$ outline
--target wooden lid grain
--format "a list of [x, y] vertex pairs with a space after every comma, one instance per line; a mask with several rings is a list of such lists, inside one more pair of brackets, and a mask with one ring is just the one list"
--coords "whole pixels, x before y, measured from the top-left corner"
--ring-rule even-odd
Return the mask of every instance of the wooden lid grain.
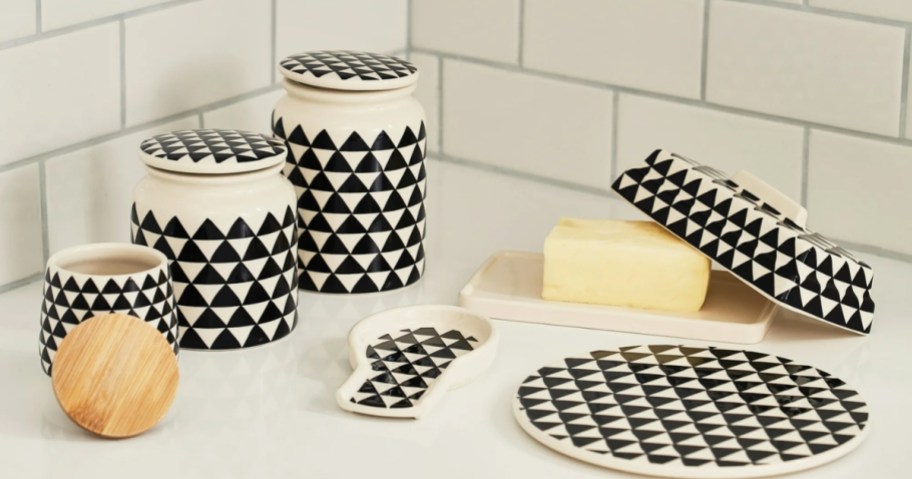
[[170, 407], [175, 397], [179, 376], [177, 360], [168, 342], [154, 327], [137, 318], [122, 314], [104, 314], [84, 321], [66, 335], [56, 354], [52, 374], [53, 388], [58, 401], [67, 416], [82, 428], [104, 437], [121, 438], [137, 435], [151, 428], [162, 419]]

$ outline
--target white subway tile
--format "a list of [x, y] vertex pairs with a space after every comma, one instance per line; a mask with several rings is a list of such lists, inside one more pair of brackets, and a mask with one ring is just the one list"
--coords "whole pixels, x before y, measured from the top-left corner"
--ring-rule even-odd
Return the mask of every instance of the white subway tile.
[[220, 128], [239, 129], [271, 134], [271, 117], [274, 106], [278, 99], [285, 94], [282, 88], [204, 113], [203, 120], [206, 128]]
[[617, 151], [618, 173], [640, 163], [656, 148], [668, 149], [684, 156], [732, 174], [744, 168], [797, 201], [801, 200], [801, 163], [803, 155], [803, 128], [714, 110], [637, 96], [622, 94], [619, 103]]
[[526, 0], [523, 57], [524, 67], [640, 89], [693, 98], [700, 97], [700, 85], [703, 12], [703, 0], [563, 0]]
[[443, 78], [443, 144], [445, 154], [535, 175], [607, 189], [610, 185], [610, 164], [613, 93], [607, 90], [571, 84], [459, 61], [444, 60]]
[[912, 176], [912, 147], [826, 132], [811, 130], [808, 181], [808, 198], [809, 226], [825, 235], [858, 243], [876, 246], [912, 255], [912, 223], [908, 208], [912, 201], [912, 191], [909, 187], [909, 180]]
[[277, 0], [277, 22], [276, 27], [277, 61], [289, 55], [310, 50], [339, 49], [362, 50], [383, 53], [391, 53], [407, 49], [407, 28], [408, 0], [349, 0], [345, 2], [321, 0]]
[[42, 27], [45, 31], [99, 18], [106, 17], [148, 6], [163, 3], [170, 0], [98, 0], [84, 1], [62, 0], [41, 0], [42, 22]]
[[842, 11], [903, 21], [912, 21], [912, 3], [908, 0], [809, 0], [809, 6]]
[[710, 18], [707, 86], [707, 99], [712, 102], [773, 114], [852, 129], [888, 135], [898, 135], [904, 41], [904, 31], [898, 28], [767, 6], [730, 2], [712, 2]]
[[49, 159], [46, 163], [46, 185], [49, 239], [49, 250], [53, 252], [71, 246], [90, 242], [113, 241], [129, 242], [129, 216], [133, 187], [144, 174], [144, 168], [137, 154], [139, 143], [147, 137], [166, 131], [198, 127], [197, 118], [194, 116], [124, 136]]
[[128, 125], [133, 125], [185, 111], [258, 88], [269, 85], [272, 66], [270, 58], [270, 0], [203, 0], [126, 19], [126, 104]]
[[0, 232], [0, 255], [3, 259], [0, 263], [0, 285], [22, 279], [39, 272], [43, 267], [43, 253], [42, 226], [40, 206], [39, 172], [37, 164], [32, 164], [0, 173]]
[[120, 124], [118, 26], [112, 23], [0, 50], [0, 117], [0, 165], [119, 129]]
[[440, 143], [438, 122], [440, 109], [440, 83], [439, 72], [440, 60], [437, 56], [412, 52], [409, 59], [419, 68], [419, 81], [414, 96], [422, 105], [425, 111], [427, 120], [426, 125], [428, 138], [427, 147], [430, 152], [438, 152]]
[[520, 13], [519, 0], [421, 0], [412, 3], [412, 45], [416, 47], [436, 50], [449, 53], [514, 64], [518, 62]]
[[4, 0], [0, 5], [0, 41], [3, 41], [35, 33], [36, 25], [36, 9], [34, 0]]

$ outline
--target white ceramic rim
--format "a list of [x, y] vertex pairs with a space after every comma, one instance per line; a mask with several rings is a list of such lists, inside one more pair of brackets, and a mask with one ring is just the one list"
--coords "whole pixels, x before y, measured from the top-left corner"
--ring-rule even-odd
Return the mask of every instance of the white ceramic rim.
[[[48, 260], [46, 269], [58, 272], [64, 272], [68, 275], [95, 278], [126, 278], [149, 274], [163, 269], [167, 270], [169, 260], [163, 253], [151, 247], [127, 243], [108, 242], [104, 243], [92, 243], [70, 247], [54, 253]], [[97, 273], [93, 274], [77, 272], [62, 266], [61, 263], [76, 261], [85, 261], [115, 258], [135, 258], [141, 256], [150, 259], [149, 263], [155, 262], [155, 266], [145, 269], [123, 274], [111, 274]]]
[[146, 163], [145, 167], [150, 176], [154, 176], [160, 178], [183, 183], [191, 183], [212, 185], [215, 184], [225, 184], [238, 183], [261, 179], [280, 174], [284, 167], [284, 160], [280, 163], [276, 163], [269, 166], [254, 170], [235, 172], [225, 172], [213, 174], [190, 171], [186, 172], [161, 168], [157, 166]]

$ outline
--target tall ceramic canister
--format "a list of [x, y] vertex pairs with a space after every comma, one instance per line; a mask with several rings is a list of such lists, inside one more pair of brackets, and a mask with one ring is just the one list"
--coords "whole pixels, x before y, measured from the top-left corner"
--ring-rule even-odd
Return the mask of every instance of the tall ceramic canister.
[[286, 141], [289, 153], [284, 172], [294, 185], [298, 196], [299, 234], [298, 244], [299, 286], [305, 290], [329, 293], [364, 293], [394, 290], [417, 282], [423, 274], [425, 262], [424, 248], [426, 179], [425, 158], [426, 135], [424, 110], [413, 96], [418, 76], [417, 68], [405, 60], [373, 53], [346, 51], [316, 51], [289, 56], [279, 63], [286, 95], [277, 101], [272, 119], [273, 135]]
[[180, 348], [208, 350], [228, 350], [262, 345], [286, 336], [294, 329], [297, 321], [297, 302], [295, 250], [296, 226], [294, 188], [281, 173], [287, 150], [282, 142], [266, 135], [246, 131], [202, 129], [176, 131], [151, 137], [141, 143], [139, 155], [146, 165], [147, 175], [135, 186], [132, 213], [132, 238], [134, 243], [152, 246], [169, 257], [176, 300]]

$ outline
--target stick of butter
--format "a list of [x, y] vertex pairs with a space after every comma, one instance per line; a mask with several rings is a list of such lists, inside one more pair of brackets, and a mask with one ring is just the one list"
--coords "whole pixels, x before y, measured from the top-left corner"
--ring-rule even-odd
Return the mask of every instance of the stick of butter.
[[621, 221], [574, 219], [566, 218], [560, 220], [545, 240], [542, 298], [548, 300], [609, 305], [624, 307], [682, 312], [692, 312], [701, 309], [707, 291], [710, 273], [710, 260], [695, 249], [654, 223], [645, 221]]

